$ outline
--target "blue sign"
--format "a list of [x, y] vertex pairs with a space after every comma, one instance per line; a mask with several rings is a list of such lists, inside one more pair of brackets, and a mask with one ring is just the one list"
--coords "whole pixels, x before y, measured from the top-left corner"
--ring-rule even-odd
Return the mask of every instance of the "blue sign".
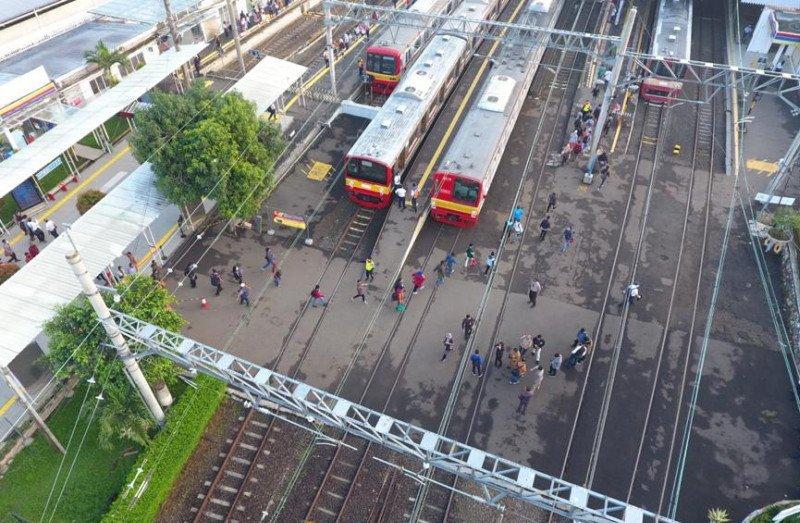
[[28, 179], [17, 187], [11, 192], [12, 197], [21, 210], [26, 210], [43, 202], [44, 200], [36, 185], [32, 179]]

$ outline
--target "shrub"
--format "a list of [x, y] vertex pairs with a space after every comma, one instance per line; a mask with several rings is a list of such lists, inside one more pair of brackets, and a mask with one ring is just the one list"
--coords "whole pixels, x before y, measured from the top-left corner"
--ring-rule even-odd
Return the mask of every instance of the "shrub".
[[[168, 412], [165, 426], [140, 455], [132, 468], [126, 483], [131, 486], [116, 499], [102, 521], [109, 522], [150, 521], [154, 520], [162, 503], [167, 499], [174, 484], [204, 433], [205, 428], [224, 397], [226, 385], [222, 382], [206, 376], [199, 376], [196, 381], [198, 386], [196, 390], [187, 389]], [[139, 491], [144, 481], [147, 483], [138, 499], [133, 499], [133, 494]], [[144, 472], [136, 473], [141, 468]]]
[[14, 263], [0, 263], [0, 284], [4, 283], [8, 279], [19, 270], [19, 266]]
[[77, 198], [76, 205], [78, 211], [80, 215], [84, 214], [105, 196], [104, 192], [98, 190], [90, 189], [82, 192]]

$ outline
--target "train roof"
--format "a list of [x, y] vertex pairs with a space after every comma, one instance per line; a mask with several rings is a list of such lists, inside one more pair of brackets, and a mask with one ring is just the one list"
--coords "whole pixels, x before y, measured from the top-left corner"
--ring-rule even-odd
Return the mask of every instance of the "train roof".
[[653, 32], [652, 54], [666, 58], [685, 59], [691, 59], [692, 18], [693, 0], [661, 0]]
[[[455, 67], [468, 44], [463, 38], [450, 35], [434, 36], [410, 69], [407, 70], [400, 82], [373, 119], [350, 150], [349, 156], [369, 158], [387, 165], [392, 166], [418, 127], [419, 123], [432, 104], [438, 92]], [[486, 0], [465, 0], [452, 14], [470, 19], [483, 19], [493, 4]]]
[[[522, 91], [526, 79], [534, 73], [529, 69], [539, 62], [543, 49], [533, 50], [538, 55], [532, 56], [529, 48], [525, 49], [517, 45], [506, 43], [501, 48], [490, 74], [484, 82], [477, 98], [464, 118], [453, 140], [444, 155], [439, 167], [439, 171], [457, 172], [459, 176], [477, 181], [483, 180], [491, 165], [497, 149], [500, 145], [502, 133], [507, 126], [514, 104], [520, 96], [526, 96]], [[526, 25], [548, 25], [552, 18], [550, 12], [553, 2], [549, 0], [532, 0], [526, 10]]]
[[[395, 27], [385, 26], [371, 45], [397, 49], [404, 50], [416, 40], [421, 31], [418, 27]], [[408, 8], [408, 11], [419, 13], [436, 14], [443, 13], [447, 6], [450, 0], [417, 0], [413, 5]]]

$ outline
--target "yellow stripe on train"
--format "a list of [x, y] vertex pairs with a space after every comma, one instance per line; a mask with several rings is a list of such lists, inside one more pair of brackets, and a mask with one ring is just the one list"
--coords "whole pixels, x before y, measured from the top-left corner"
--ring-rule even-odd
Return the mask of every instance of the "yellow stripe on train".
[[346, 185], [357, 188], [367, 191], [376, 192], [383, 195], [389, 194], [391, 193], [391, 189], [382, 185], [372, 184], [351, 178], [346, 178]]
[[371, 72], [368, 72], [368, 75], [372, 77], [374, 82], [376, 80], [386, 82], [399, 82], [401, 75], [389, 75]]
[[478, 207], [456, 203], [448, 200], [444, 200], [437, 198], [432, 198], [431, 203], [433, 208], [438, 208], [460, 212], [475, 217], [479, 212], [482, 205]]

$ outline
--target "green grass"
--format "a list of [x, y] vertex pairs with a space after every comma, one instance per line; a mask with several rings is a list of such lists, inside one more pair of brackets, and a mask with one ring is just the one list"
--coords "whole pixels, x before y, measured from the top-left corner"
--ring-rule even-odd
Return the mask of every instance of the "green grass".
[[66, 178], [70, 175], [69, 169], [67, 167], [62, 158], [62, 163], [43, 178], [38, 180], [39, 185], [45, 194], [54, 188]]
[[[175, 403], [168, 412], [165, 426], [148, 447], [140, 455], [128, 478], [128, 482], [134, 482], [137, 491], [145, 480], [149, 481], [138, 499], [134, 500], [129, 496], [119, 496], [103, 519], [104, 522], [148, 522], [155, 518], [162, 503], [167, 499], [174, 484], [204, 433], [206, 426], [217, 409], [225, 394], [226, 385], [218, 380], [202, 375], [197, 378], [198, 389], [188, 389]], [[137, 477], [136, 471], [140, 466], [144, 472]]]
[[[118, 115], [116, 115], [106, 122], [106, 129], [110, 138], [114, 143], [127, 133], [130, 129], [128, 124], [125, 119]], [[94, 136], [90, 133], [78, 142], [84, 145], [95, 148], [101, 148]]]
[[[126, 477], [136, 456], [123, 456], [124, 447], [117, 447], [110, 451], [105, 451], [99, 447], [97, 439], [97, 424], [95, 420], [90, 424], [86, 438], [68, 480], [53, 521], [66, 522], [98, 522], [123, 486]], [[15, 458], [6, 474], [0, 481], [0, 521], [12, 521], [17, 520], [38, 521], [42, 518], [45, 505], [61, 460], [61, 455], [50, 446], [42, 436], [37, 434], [32, 444], [27, 447]], [[48, 424], [65, 447], [87, 390], [84, 386], [78, 386], [72, 398], [67, 399], [48, 420]], [[50, 513], [64, 483], [63, 478], [76, 454], [77, 445], [85, 430], [99, 389], [95, 386], [91, 391], [77, 429], [49, 509]]]
[[[771, 523], [774, 516], [784, 509], [790, 508], [791, 505], [782, 505], [780, 506], [774, 505], [758, 516], [753, 519], [751, 523]], [[791, 516], [785, 519], [784, 518], [784, 523], [800, 523], [800, 516]]]
[[16, 228], [16, 225], [13, 221], [13, 214], [20, 208], [9, 194], [0, 199], [0, 220], [10, 229]]

